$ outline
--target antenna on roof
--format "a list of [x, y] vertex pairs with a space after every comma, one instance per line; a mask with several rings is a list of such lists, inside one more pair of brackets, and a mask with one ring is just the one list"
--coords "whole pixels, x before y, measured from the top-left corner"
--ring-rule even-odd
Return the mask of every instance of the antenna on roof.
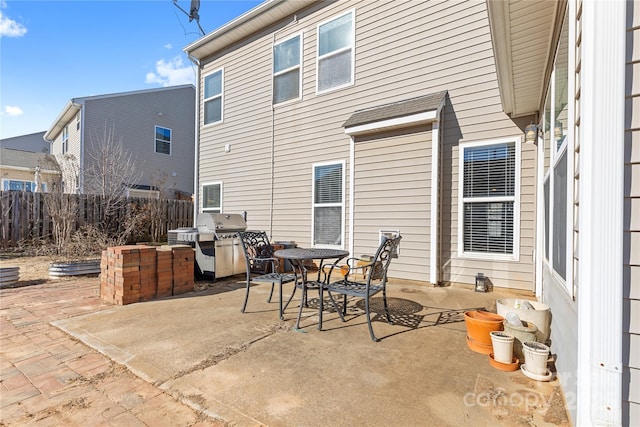
[[199, 21], [199, 13], [198, 15], [200, 4], [200, 0], [191, 0], [190, 8], [189, 12], [188, 12], [178, 5], [177, 0], [173, 0], [174, 5], [189, 17], [189, 22], [195, 20], [203, 36], [206, 35]]

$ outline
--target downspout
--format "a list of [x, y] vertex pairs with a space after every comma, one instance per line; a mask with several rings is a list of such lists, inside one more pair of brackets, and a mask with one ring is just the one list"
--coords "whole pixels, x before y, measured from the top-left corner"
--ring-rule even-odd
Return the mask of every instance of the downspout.
[[200, 61], [190, 55], [187, 55], [188, 59], [196, 66], [197, 70], [196, 75], [195, 108], [194, 133], [194, 174], [193, 197], [193, 226], [196, 227], [196, 220], [199, 208], [199, 151], [200, 143], [199, 132], [200, 110], [200, 82], [201, 72]]
[[70, 101], [79, 108], [79, 112], [81, 120], [80, 139], [80, 148], [79, 171], [78, 193], [84, 194], [84, 175], [83, 171], [84, 169], [85, 137], [84, 139], [85, 131], [85, 112], [83, 108], [84, 102], [81, 104], [75, 104], [75, 100], [73, 99]]
[[441, 230], [441, 225], [439, 220], [441, 209], [440, 172], [441, 157], [440, 153], [442, 137], [442, 112], [446, 96], [437, 108], [436, 115], [436, 119], [432, 125], [432, 169], [431, 173], [430, 230], [430, 257], [429, 280], [433, 285], [438, 285], [441, 277], [440, 255], [441, 247], [441, 240], [440, 236]]
[[349, 169], [350, 167], [349, 176], [349, 245], [348, 249], [349, 253], [354, 254], [354, 240], [355, 236], [354, 229], [354, 206], [355, 176], [355, 140], [354, 136], [350, 136], [350, 150]]

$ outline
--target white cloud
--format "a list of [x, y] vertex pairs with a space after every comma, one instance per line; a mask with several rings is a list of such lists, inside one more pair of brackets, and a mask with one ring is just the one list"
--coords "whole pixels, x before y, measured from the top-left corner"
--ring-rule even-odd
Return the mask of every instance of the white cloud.
[[[4, 14], [0, 10], [0, 37], [21, 37], [27, 32], [27, 28], [23, 25], [9, 18]], [[5, 7], [4, 2], [1, 7]]]
[[23, 115], [23, 111], [20, 107], [16, 106], [11, 106], [7, 105], [6, 107], [5, 105], [5, 114], [8, 116], [15, 117]]
[[194, 72], [190, 64], [185, 65], [181, 57], [178, 56], [168, 61], [162, 59], [156, 62], [156, 68], [155, 72], [149, 72], [146, 76], [146, 84], [159, 84], [164, 87], [185, 84], [195, 84], [195, 77]]
[[167, 44], [163, 47], [166, 49], [170, 49], [168, 50], [172, 49], [172, 44], [170, 43]]

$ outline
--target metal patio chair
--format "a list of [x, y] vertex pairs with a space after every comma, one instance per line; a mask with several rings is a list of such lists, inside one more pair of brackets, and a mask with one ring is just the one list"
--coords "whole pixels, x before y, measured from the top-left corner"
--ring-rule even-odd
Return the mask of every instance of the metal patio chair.
[[[347, 266], [334, 265], [329, 275], [328, 285], [325, 285], [324, 290], [327, 290], [331, 301], [343, 322], [345, 321], [347, 302], [347, 296], [364, 299], [366, 316], [370, 334], [373, 341], [377, 343], [378, 339], [374, 334], [371, 322], [370, 305], [370, 297], [382, 291], [383, 297], [384, 310], [388, 323], [392, 323], [388, 308], [386, 293], [387, 274], [392, 258], [397, 257], [397, 249], [402, 236], [389, 239], [385, 237], [370, 262], [363, 262], [358, 258], [350, 258], [346, 259]], [[340, 310], [334, 299], [332, 293], [343, 294], [342, 310]], [[343, 278], [332, 282], [330, 278], [331, 272], [337, 273]], [[362, 280], [357, 280], [356, 273], [359, 269], [362, 273]]]
[[[266, 232], [262, 231], [242, 231], [237, 233], [243, 247], [246, 263], [246, 278], [247, 278], [245, 298], [241, 312], [245, 312], [248, 300], [250, 288], [252, 282], [261, 283], [271, 283], [271, 290], [267, 302], [271, 302], [275, 285], [278, 284], [279, 288], [279, 315], [281, 320], [283, 320], [283, 312], [291, 301], [295, 293], [296, 288], [295, 283], [297, 279], [295, 273], [282, 273], [278, 272], [280, 260], [273, 255], [274, 251], [270, 243]], [[282, 285], [290, 282], [294, 282], [293, 290], [289, 298], [283, 308]], [[258, 275], [254, 274], [259, 271]]]

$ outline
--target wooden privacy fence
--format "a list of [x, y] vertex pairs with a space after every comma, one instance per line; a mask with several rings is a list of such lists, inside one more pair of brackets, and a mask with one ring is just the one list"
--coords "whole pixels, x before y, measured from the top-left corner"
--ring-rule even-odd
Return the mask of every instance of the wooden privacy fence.
[[[0, 191], [0, 206], [1, 210], [0, 227], [0, 236], [2, 247], [15, 246], [19, 241], [34, 239], [50, 239], [53, 228], [52, 219], [44, 199], [46, 194], [18, 191]], [[159, 216], [160, 236], [166, 236], [168, 230], [183, 227], [191, 227], [193, 223], [193, 202], [189, 200], [165, 200], [138, 198], [128, 198], [126, 202], [142, 207], [147, 207]], [[78, 208], [78, 213], [74, 220], [73, 229], [77, 230], [86, 225], [96, 225], [104, 219], [103, 196], [80, 194], [65, 194], [60, 196], [72, 198], [77, 198]], [[120, 210], [117, 215], [122, 216], [115, 221], [123, 220], [127, 210]], [[151, 235], [151, 222], [144, 225], [149, 227], [149, 235]]]

